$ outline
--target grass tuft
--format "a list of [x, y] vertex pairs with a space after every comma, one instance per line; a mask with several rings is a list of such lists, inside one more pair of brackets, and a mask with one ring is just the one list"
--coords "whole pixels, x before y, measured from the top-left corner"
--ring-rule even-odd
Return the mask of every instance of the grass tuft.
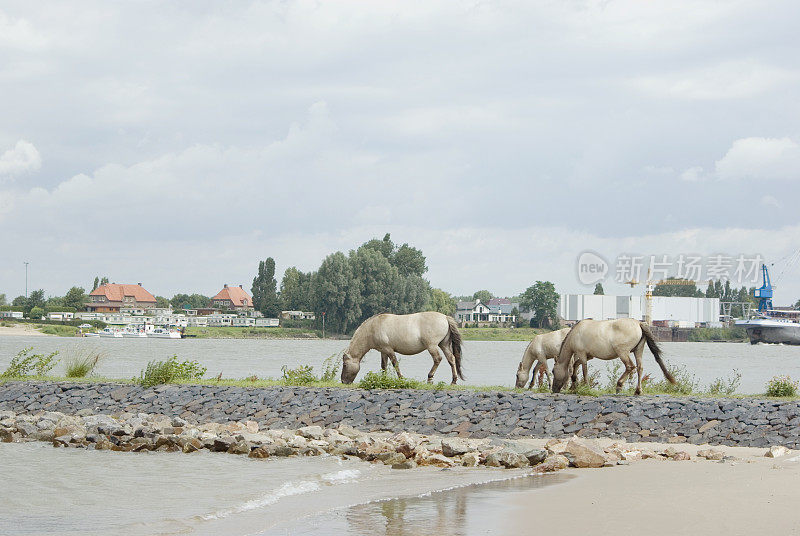
[[798, 394], [798, 382], [793, 380], [788, 376], [777, 376], [772, 378], [767, 384], [766, 395], [770, 397], [796, 397]]
[[90, 349], [84, 353], [71, 356], [66, 360], [66, 376], [69, 378], [82, 378], [87, 376], [92, 373], [99, 363], [99, 362], [107, 356], [101, 351]]
[[150, 387], [161, 384], [172, 383], [183, 381], [196, 381], [202, 379], [208, 369], [202, 366], [196, 361], [186, 361], [178, 362], [177, 355], [174, 355], [166, 361], [150, 361], [147, 366], [140, 374], [138, 381], [143, 387]]
[[29, 347], [22, 350], [13, 357], [8, 367], [0, 377], [7, 378], [20, 378], [33, 375], [38, 376], [45, 376], [55, 367], [59, 360], [57, 357], [59, 353], [58, 350], [49, 354], [31, 354], [33, 347]]

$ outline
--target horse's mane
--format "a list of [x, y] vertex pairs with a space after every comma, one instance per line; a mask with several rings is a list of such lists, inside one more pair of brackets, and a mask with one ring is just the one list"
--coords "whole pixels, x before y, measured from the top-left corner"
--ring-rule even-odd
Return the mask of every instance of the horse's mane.
[[560, 356], [567, 342], [571, 337], [575, 330], [578, 326], [583, 320], [580, 320], [574, 324], [570, 330], [567, 334], [562, 342], [561, 347], [559, 351], [559, 356]]

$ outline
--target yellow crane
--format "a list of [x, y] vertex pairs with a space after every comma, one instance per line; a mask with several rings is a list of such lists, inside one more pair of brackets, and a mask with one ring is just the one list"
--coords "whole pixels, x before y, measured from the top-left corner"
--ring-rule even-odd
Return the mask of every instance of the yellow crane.
[[[685, 279], [664, 279], [657, 281], [653, 281], [651, 277], [651, 269], [648, 269], [647, 278], [645, 285], [645, 323], [652, 326], [652, 299], [655, 286], [660, 285], [689, 285], [696, 286], [696, 281]], [[633, 279], [626, 282], [632, 288], [640, 283], [640, 281]]]

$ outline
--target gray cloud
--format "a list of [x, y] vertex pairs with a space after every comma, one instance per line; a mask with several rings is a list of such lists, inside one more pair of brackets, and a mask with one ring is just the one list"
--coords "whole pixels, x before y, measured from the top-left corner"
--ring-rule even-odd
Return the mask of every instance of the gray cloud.
[[[514, 293], [537, 279], [552, 279], [567, 289], [574, 285], [574, 258], [587, 247], [609, 255], [635, 246], [643, 253], [682, 252], [678, 237], [709, 236], [687, 246], [698, 252], [764, 252], [780, 258], [797, 245], [796, 216], [775, 208], [768, 218], [753, 218], [753, 208], [768, 195], [789, 207], [800, 192], [796, 177], [799, 109], [793, 104], [800, 84], [795, 26], [800, 6], [787, 0], [765, 9], [759, 2], [689, 2], [427, 3], [416, 4], [241, 2], [221, 8], [216, 3], [172, 4], [49, 4], [47, 10], [12, 1], [0, 9], [0, 154], [20, 170], [0, 184], [0, 222], [8, 231], [0, 272], [7, 294], [21, 292], [21, 261], [35, 259], [40, 285], [57, 294], [74, 282], [105, 272], [117, 279], [148, 280], [157, 293], [196, 289], [210, 291], [223, 282], [249, 282], [258, 259], [272, 254], [281, 266], [315, 267], [327, 251], [349, 248], [392, 229], [396, 239], [423, 247], [430, 260], [432, 283], [461, 293], [487, 286]], [[26, 140], [42, 160], [19, 168], [19, 140]]]

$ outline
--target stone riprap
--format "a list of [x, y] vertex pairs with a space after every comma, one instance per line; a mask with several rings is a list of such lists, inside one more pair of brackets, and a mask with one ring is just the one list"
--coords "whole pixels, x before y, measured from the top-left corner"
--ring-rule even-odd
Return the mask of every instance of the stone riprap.
[[611, 437], [625, 440], [761, 447], [780, 445], [800, 449], [800, 403], [796, 401], [745, 399], [679, 398], [664, 396], [617, 396], [587, 397], [530, 393], [435, 390], [368, 390], [344, 388], [314, 388], [292, 387], [251, 388], [224, 386], [166, 385], [147, 389], [131, 384], [48, 382], [8, 382], [0, 386], [0, 409], [31, 414], [42, 411], [57, 411], [74, 415], [83, 410], [94, 413], [146, 413], [179, 417], [191, 423], [254, 421], [262, 428], [294, 428], [313, 425], [328, 427], [346, 424], [365, 431], [379, 430], [455, 436], [477, 439], [493, 436], [508, 437]]

